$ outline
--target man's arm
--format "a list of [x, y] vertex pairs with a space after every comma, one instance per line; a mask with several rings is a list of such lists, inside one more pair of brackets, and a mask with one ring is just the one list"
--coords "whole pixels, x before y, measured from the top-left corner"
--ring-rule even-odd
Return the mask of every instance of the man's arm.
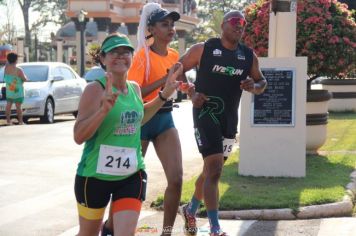
[[[182, 63], [183, 67], [183, 73], [192, 69], [193, 68], [199, 67], [204, 48], [204, 43], [199, 43], [194, 45], [180, 58], [180, 62]], [[204, 102], [208, 100], [208, 99], [205, 95], [201, 93], [195, 92], [195, 87], [193, 86], [188, 89], [187, 93], [188, 95], [191, 99], [194, 107], [199, 108], [203, 105]]]
[[194, 45], [178, 60], [182, 63], [183, 67], [183, 72], [185, 72], [191, 70], [191, 69], [199, 66], [200, 61], [203, 51], [204, 47], [204, 43], [199, 43]]
[[249, 76], [250, 78], [245, 79], [247, 80], [241, 81], [241, 83], [240, 88], [247, 91], [257, 95], [263, 93], [267, 85], [267, 82], [262, 73], [259, 66], [259, 62], [257, 57], [255, 53], [253, 53], [253, 62], [251, 70]]

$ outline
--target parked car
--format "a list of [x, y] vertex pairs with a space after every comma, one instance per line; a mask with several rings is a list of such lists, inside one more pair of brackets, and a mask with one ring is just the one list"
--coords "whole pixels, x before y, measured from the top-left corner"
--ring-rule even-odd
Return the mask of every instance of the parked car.
[[103, 69], [99, 66], [94, 66], [84, 74], [84, 78], [88, 83], [100, 78], [104, 76], [105, 76], [105, 70]]
[[[30, 117], [40, 117], [41, 122], [49, 123], [53, 123], [55, 114], [71, 113], [76, 116], [78, 108], [80, 97], [83, 92], [87, 82], [82, 78], [69, 66], [63, 63], [55, 62], [32, 62], [26, 63], [17, 64], [24, 72], [28, 79], [28, 81], [24, 83], [25, 99], [22, 105], [23, 110], [24, 122], [27, 122]], [[0, 95], [0, 117], [5, 117], [5, 113], [6, 101], [5, 97]], [[0, 87], [5, 87], [3, 76], [4, 72], [4, 67], [0, 71]], [[12, 108], [12, 114], [16, 114], [15, 105]]]

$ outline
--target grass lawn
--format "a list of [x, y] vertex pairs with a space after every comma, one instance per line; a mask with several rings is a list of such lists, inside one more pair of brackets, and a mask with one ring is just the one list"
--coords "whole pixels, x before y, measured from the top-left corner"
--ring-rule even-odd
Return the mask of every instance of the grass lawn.
[[[238, 175], [238, 162], [239, 152], [233, 153], [225, 164], [224, 169], [219, 186], [220, 196], [220, 210], [264, 209], [281, 208], [289, 208], [296, 209], [301, 206], [311, 205], [335, 202], [341, 200], [345, 194], [345, 185], [350, 182], [350, 174], [356, 167], [356, 114], [348, 113], [333, 113], [329, 115], [328, 134], [327, 141], [321, 150], [326, 151], [355, 151], [353, 152], [330, 152], [324, 155], [307, 155], [306, 178], [286, 178], [244, 177]], [[183, 184], [182, 202], [187, 202], [191, 199], [194, 189], [195, 177], [193, 179]], [[161, 196], [153, 205], [159, 205], [163, 201]]]

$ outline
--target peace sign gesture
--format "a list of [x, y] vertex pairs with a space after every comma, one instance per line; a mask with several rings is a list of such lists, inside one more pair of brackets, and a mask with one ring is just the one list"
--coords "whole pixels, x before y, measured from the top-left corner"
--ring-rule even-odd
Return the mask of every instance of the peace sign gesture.
[[118, 92], [113, 93], [112, 90], [113, 79], [113, 75], [111, 72], [107, 72], [106, 75], [106, 84], [105, 89], [102, 96], [101, 101], [101, 108], [106, 115], [110, 110], [111, 110], [115, 103], [117, 98], [120, 93]]

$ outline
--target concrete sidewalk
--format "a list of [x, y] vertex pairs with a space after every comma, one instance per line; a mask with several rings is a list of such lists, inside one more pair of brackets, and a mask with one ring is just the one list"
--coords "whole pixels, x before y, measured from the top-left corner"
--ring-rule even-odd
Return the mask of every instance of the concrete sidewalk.
[[[222, 220], [220, 221], [222, 229], [230, 236], [311, 236], [355, 236], [356, 228], [356, 218], [344, 217], [346, 218], [332, 218], [307, 220], [281, 221], [268, 221], [246, 220]], [[155, 211], [142, 211], [141, 214], [137, 230], [136, 236], [159, 236], [161, 232], [161, 223], [163, 220], [163, 213]], [[206, 218], [198, 218], [198, 236], [209, 236], [209, 225]], [[184, 235], [182, 218], [178, 215], [174, 226], [172, 235], [179, 236]], [[60, 236], [74, 236], [78, 231], [78, 226], [76, 226], [59, 235]]]
[[[222, 229], [230, 236], [289, 236], [348, 236], [356, 236], [356, 218], [328, 218], [326, 219], [300, 220], [288, 221], [268, 221], [246, 220], [222, 220], [220, 221]], [[151, 227], [151, 234], [143, 233], [136, 235], [159, 235], [163, 214], [160, 212], [150, 216], [144, 217], [139, 221], [138, 229], [145, 227]], [[198, 219], [198, 236], [209, 236], [209, 225], [207, 219]], [[178, 216], [173, 230], [174, 234], [172, 235], [183, 235], [183, 222], [180, 216]]]

